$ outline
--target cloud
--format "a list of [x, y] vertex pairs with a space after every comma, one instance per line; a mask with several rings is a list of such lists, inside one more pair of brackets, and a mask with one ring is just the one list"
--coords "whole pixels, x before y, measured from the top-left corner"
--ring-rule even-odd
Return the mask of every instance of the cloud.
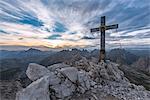
[[84, 37], [81, 38], [83, 39], [96, 39], [93, 37], [84, 36]]
[[[27, 38], [32, 38], [33, 37], [40, 38], [44, 38], [50, 35], [50, 33], [42, 30], [30, 25], [24, 24], [25, 25], [13, 23], [3, 22], [1, 22], [0, 25], [0, 29], [5, 29], [3, 30], [13, 36], [19, 36]], [[6, 34], [0, 33], [1, 34], [5, 35]], [[7, 37], [7, 34], [6, 35]]]
[[90, 28], [97, 27], [100, 25], [100, 17], [106, 14], [106, 24], [109, 25], [118, 23], [119, 27], [118, 32], [112, 31], [110, 30], [106, 32], [106, 42], [108, 46], [117, 45], [120, 41], [125, 45], [149, 45], [148, 41], [150, 38], [150, 27], [149, 19], [150, 17], [148, 0], [124, 0], [126, 1], [120, 0], [115, 1], [111, 0], [0, 0], [0, 32], [1, 36], [0, 41], [0, 45], [9, 45], [36, 46], [41, 45], [46, 46], [52, 48], [80, 47], [93, 46], [98, 46], [100, 36], [97, 34], [90, 33]]
[[53, 32], [66, 32], [68, 29], [62, 24], [58, 22], [56, 22], [55, 25]]
[[48, 39], [53, 40], [54, 39], [55, 40], [60, 38], [62, 36], [58, 34], [53, 34], [55, 35], [52, 35], [47, 38], [44, 39]]

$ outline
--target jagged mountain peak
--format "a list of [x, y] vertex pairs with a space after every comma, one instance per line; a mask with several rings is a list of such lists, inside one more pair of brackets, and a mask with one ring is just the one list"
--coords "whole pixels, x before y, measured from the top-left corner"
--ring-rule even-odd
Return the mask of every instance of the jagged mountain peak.
[[34, 48], [30, 48], [25, 52], [40, 52], [42, 51]]

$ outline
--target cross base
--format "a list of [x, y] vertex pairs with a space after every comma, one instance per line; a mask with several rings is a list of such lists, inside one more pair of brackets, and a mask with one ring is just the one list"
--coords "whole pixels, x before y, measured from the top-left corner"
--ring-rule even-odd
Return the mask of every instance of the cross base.
[[105, 60], [105, 50], [100, 50], [100, 53], [99, 62], [103, 60], [104, 62]]

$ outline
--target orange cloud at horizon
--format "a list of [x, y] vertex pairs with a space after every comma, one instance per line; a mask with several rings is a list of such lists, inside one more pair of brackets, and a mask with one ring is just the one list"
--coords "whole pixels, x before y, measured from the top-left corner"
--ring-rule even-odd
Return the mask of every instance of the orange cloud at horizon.
[[90, 42], [83, 40], [74, 41], [64, 40], [53, 40], [39, 39], [35, 39], [25, 38], [27, 39], [21, 38], [21, 40], [17, 39], [13, 40], [14, 39], [5, 41], [0, 40], [0, 45], [4, 46], [3, 45], [7, 46], [8, 44], [8, 46], [12, 45], [13, 47], [13, 45], [24, 46], [42, 46], [50, 48], [58, 48], [73, 47], [85, 47], [90, 44], [88, 43]]

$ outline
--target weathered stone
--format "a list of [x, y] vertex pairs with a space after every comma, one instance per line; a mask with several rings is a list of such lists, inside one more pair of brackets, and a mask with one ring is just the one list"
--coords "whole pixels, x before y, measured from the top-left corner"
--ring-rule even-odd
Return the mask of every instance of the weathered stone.
[[86, 70], [84, 71], [89, 71], [90, 69], [89, 61], [84, 57], [82, 57], [82, 59], [78, 61], [75, 62], [74, 66], [79, 69]]
[[81, 70], [81, 71], [78, 72], [78, 84], [83, 88], [86, 90], [90, 89], [91, 83], [90, 85], [90, 80], [92, 83], [92, 81], [89, 77], [86, 72]]
[[67, 68], [63, 68], [60, 70], [60, 74], [61, 73], [71, 81], [75, 83], [76, 83], [78, 74], [78, 70], [74, 67], [65, 67]]
[[90, 85], [92, 86], [96, 86], [96, 82], [92, 81], [90, 81]]
[[64, 99], [66, 97], [73, 95], [74, 90], [75, 92], [75, 87], [69, 80], [67, 81], [66, 81], [60, 84], [51, 86], [50, 88], [54, 90], [55, 91], [55, 95], [57, 98]]
[[55, 65], [48, 66], [48, 69], [51, 71], [60, 70], [61, 68], [70, 67], [70, 66], [63, 63], [59, 63], [57, 64], [53, 64]]
[[106, 70], [105, 69], [101, 69], [99, 73], [100, 73], [100, 77], [104, 78], [105, 79], [109, 80], [110, 78]]
[[51, 74], [49, 76], [49, 85], [55, 85], [60, 83], [61, 81], [61, 79], [53, 73], [51, 71]]
[[32, 79], [30, 80], [34, 81], [46, 75], [50, 74], [50, 71], [48, 69], [41, 65], [33, 63], [30, 63], [26, 72], [27, 75], [29, 79]]
[[84, 92], [85, 94], [86, 89], [81, 86], [78, 87], [78, 92], [83, 94]]
[[32, 83], [27, 87], [21, 91], [18, 92], [16, 96], [16, 100], [50, 100], [49, 95], [49, 87], [48, 89], [49, 85], [49, 76], [45, 76], [37, 80]]
[[112, 63], [108, 63], [107, 66], [107, 73], [111, 76], [113, 76], [115, 80], [122, 80], [124, 75], [123, 72], [118, 69], [117, 65], [115, 65]]

